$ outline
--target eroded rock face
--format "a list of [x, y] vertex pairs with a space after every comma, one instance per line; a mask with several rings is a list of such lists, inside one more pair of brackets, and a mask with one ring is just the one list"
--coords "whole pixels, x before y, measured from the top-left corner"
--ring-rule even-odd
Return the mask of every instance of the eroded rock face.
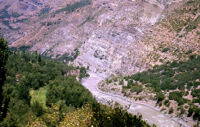
[[157, 22], [161, 15], [165, 7], [166, 2], [150, 1], [129, 1], [117, 2], [109, 1], [103, 5], [111, 9], [106, 11], [96, 18], [97, 29], [93, 30], [87, 41], [81, 46], [80, 51], [80, 55], [75, 61], [76, 64], [85, 66], [89, 66], [92, 71], [104, 72], [108, 75], [113, 74], [111, 73], [126, 74], [141, 71], [147, 68], [147, 65], [142, 60], [143, 51], [145, 47], [140, 43], [136, 43], [136, 40], [140, 39], [144, 35], [145, 31]]
[[145, 45], [142, 43], [138, 43], [137, 40], [143, 37], [146, 31], [159, 20], [165, 8], [171, 0], [95, 0], [21, 0], [8, 0], [6, 1], [0, 1], [1, 12], [0, 15], [0, 23], [6, 39], [9, 40], [10, 47], [14, 47], [27, 46], [29, 51], [37, 51], [42, 54], [54, 58], [58, 58], [66, 54], [72, 54], [77, 49], [79, 50], [80, 54], [74, 62], [74, 65], [89, 66], [90, 70], [96, 72], [104, 72], [109, 75], [113, 73], [126, 74], [133, 72], [137, 72], [145, 69], [149, 66], [141, 60], [146, 49]]

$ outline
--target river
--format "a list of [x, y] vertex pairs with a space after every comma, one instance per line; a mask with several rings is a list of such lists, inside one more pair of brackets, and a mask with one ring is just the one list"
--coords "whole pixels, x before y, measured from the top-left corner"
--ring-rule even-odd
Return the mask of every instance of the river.
[[129, 99], [122, 96], [104, 92], [99, 89], [98, 88], [98, 83], [106, 78], [106, 77], [104, 74], [89, 72], [90, 76], [89, 78], [86, 78], [82, 80], [82, 82], [83, 86], [87, 88], [99, 102], [106, 104], [108, 104], [108, 102], [116, 102], [122, 105], [123, 106], [130, 106], [128, 110], [129, 113], [136, 114], [141, 114], [143, 119], [147, 121], [148, 123], [152, 125], [154, 124], [158, 127], [181, 127], [179, 126], [185, 127], [189, 127], [186, 123], [181, 120], [177, 118], [172, 118], [168, 115], [162, 113], [154, 107], [144, 104], [136, 103], [133, 101]]

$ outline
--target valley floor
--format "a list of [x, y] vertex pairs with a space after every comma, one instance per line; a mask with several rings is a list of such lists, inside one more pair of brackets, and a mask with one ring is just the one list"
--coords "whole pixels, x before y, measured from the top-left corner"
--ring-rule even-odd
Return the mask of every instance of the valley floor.
[[105, 79], [106, 77], [104, 76], [106, 75], [89, 72], [90, 76], [91, 77], [82, 80], [82, 84], [94, 95], [99, 102], [106, 104], [112, 104], [112, 102], [116, 102], [128, 108], [128, 112], [135, 114], [142, 114], [143, 119], [147, 121], [148, 123], [153, 125], [154, 124], [159, 127], [178, 127], [180, 126], [189, 127], [187, 124], [177, 118], [172, 118], [169, 116], [162, 113], [158, 110], [155, 108], [145, 104], [136, 103], [122, 96], [104, 92], [99, 89], [98, 88], [98, 83]]

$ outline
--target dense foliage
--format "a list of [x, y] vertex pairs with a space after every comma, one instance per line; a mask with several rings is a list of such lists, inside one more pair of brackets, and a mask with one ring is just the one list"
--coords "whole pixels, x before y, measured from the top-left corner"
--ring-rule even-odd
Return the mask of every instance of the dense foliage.
[[4, 39], [0, 39], [0, 121], [2, 120], [2, 116], [3, 118], [5, 114], [6, 113], [4, 108], [6, 107], [4, 106], [3, 105], [3, 98], [2, 93], [3, 93], [2, 89], [6, 76], [6, 68], [5, 68], [9, 52], [8, 50], [7, 43]]
[[[20, 52], [12, 52], [9, 57], [6, 67], [8, 71], [7, 72], [6, 80], [3, 89], [4, 101], [8, 101], [7, 110], [8, 108], [7, 114], [3, 121], [0, 124], [0, 126], [41, 126], [47, 127], [64, 126], [75, 127], [78, 125], [83, 127], [87, 126], [108, 127], [106, 126], [119, 127], [124, 126], [147, 127], [149, 126], [145, 121], [141, 120], [141, 116], [134, 116], [128, 113], [119, 106], [111, 107], [113, 108], [97, 103], [96, 101], [88, 90], [83, 87], [77, 79], [84, 78], [82, 77], [88, 76], [85, 68], [83, 68], [68, 66], [62, 63], [47, 59], [39, 55], [35, 51], [34, 53]], [[73, 76], [69, 74], [73, 71], [77, 71], [79, 74]]]
[[67, 106], [79, 107], [83, 106], [85, 102], [95, 102], [95, 101], [90, 93], [85, 89], [84, 89], [82, 85], [73, 78], [75, 77], [69, 76], [65, 78], [63, 78], [57, 79], [50, 82], [48, 86], [47, 99], [47, 105], [49, 105], [53, 103], [57, 103], [57, 102], [62, 100]]
[[98, 104], [94, 106], [93, 105], [94, 117], [94, 121], [97, 121], [97, 124], [93, 124], [97, 127], [150, 127], [145, 121], [141, 120], [142, 116], [138, 116], [134, 115], [134, 116], [130, 114], [125, 110], [123, 110], [117, 103], [113, 108], [104, 105]]
[[[31, 102], [30, 89], [37, 90], [42, 87], [46, 86], [55, 80], [62, 80], [66, 78], [64, 75], [65, 75], [71, 70], [76, 68], [62, 64], [63, 63], [56, 62], [42, 58], [41, 56], [36, 53], [25, 53], [21, 52], [15, 53], [16, 52], [12, 53], [8, 59], [8, 62], [6, 67], [7, 69], [7, 75], [6, 77], [7, 79], [3, 87], [4, 101], [9, 102], [8, 107], [8, 111], [7, 116], [4, 122], [10, 126], [18, 125], [18, 126], [22, 125], [28, 121], [28, 116], [30, 113], [31, 109], [30, 100]], [[37, 106], [39, 105], [34, 105]]]
[[200, 56], [196, 57], [197, 56], [191, 56], [190, 60], [189, 60], [186, 62], [177, 62], [175, 61], [171, 63], [166, 64], [159, 66], [155, 66], [154, 69], [133, 75], [129, 77], [125, 77], [129, 80], [134, 80], [142, 82], [143, 84], [147, 84], [155, 89], [155, 91], [166, 90], [174, 90], [178, 88], [178, 89], [182, 90], [184, 89], [184, 85], [187, 85], [188, 90], [189, 89], [193, 86], [196, 88], [200, 83], [200, 82], [196, 81], [200, 76]]

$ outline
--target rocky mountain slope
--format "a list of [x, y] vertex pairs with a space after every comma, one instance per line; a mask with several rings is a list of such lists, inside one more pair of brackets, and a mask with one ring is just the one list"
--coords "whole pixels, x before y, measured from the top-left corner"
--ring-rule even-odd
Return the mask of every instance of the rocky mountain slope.
[[114, 73], [127, 74], [144, 70], [150, 67], [149, 62], [144, 61], [149, 51], [153, 51], [151, 43], [148, 47], [144, 41], [138, 41], [145, 38], [147, 32], [151, 29], [154, 24], [165, 16], [166, 7], [176, 4], [174, 3], [180, 4], [179, 1], [163, 0], [126, 0], [122, 1], [118, 0], [98, 0], [94, 1], [86, 0], [77, 1], [67, 0], [47, 0], [8, 0], [6, 1], [0, 1], [1, 8], [0, 19], [0, 24], [5, 37], [10, 43], [9, 47], [19, 47], [17, 48], [33, 51], [37, 51], [42, 54], [47, 56], [65, 61], [74, 60], [78, 55], [78, 57], [74, 62], [74, 64], [88, 67], [93, 71], [104, 72], [108, 75]]
[[[199, 114], [199, 107], [198, 98], [199, 84], [200, 80], [197, 74], [199, 70], [198, 63], [200, 52], [200, 0], [105, 0], [5, 0], [0, 0], [0, 26], [5, 38], [9, 41], [9, 47], [13, 50], [19, 49], [22, 50], [36, 51], [43, 55], [79, 66], [85, 66], [92, 72], [103, 75], [107, 77], [111, 76], [111, 80], [104, 81], [102, 85], [105, 91], [114, 92], [118, 94], [129, 94], [135, 96], [136, 100], [141, 98], [140, 93], [147, 97], [146, 100], [153, 100], [153, 106], [158, 105], [156, 102], [157, 91], [152, 92], [152, 88], [157, 88], [163, 95], [165, 99], [160, 104], [164, 103], [166, 109], [166, 113], [170, 112], [170, 102], [175, 110], [172, 114], [176, 117], [180, 112], [183, 118], [187, 118], [188, 114], [192, 122], [188, 125], [194, 125], [194, 121], [191, 119], [192, 115], [195, 119]], [[186, 98], [181, 106], [177, 102], [183, 100], [178, 98], [184, 94]], [[177, 95], [176, 99], [169, 97], [169, 93]], [[162, 87], [164, 82], [166, 86], [170, 86], [170, 89]], [[117, 75], [117, 78], [112, 79], [112, 74]], [[174, 68], [174, 63], [181, 66]], [[120, 82], [126, 86], [119, 86]], [[146, 88], [150, 88], [146, 92]], [[154, 79], [154, 82], [149, 79]], [[119, 91], [114, 91], [119, 88]], [[182, 113], [183, 109], [186, 112]]]
[[[142, 63], [146, 63], [149, 69], [140, 73], [133, 73], [125, 77], [121, 76], [112, 76], [100, 84], [100, 88], [105, 91], [110, 93], [119, 94], [123, 96], [126, 96], [136, 101], [148, 103], [160, 109], [161, 112], [171, 114], [171, 116], [181, 117], [189, 126], [192, 126], [199, 121], [200, 111], [199, 95], [200, 87], [200, 76], [199, 74], [200, 70], [199, 66], [200, 54], [200, 0], [189, 0], [179, 3], [175, 3], [171, 6], [166, 7], [164, 11], [165, 17], [158, 21], [151, 29], [147, 30], [144, 36], [135, 42], [142, 45], [142, 49], [136, 53], [141, 55]], [[131, 55], [130, 59], [134, 60], [136, 56]], [[131, 54], [135, 53], [135, 50], [131, 50]]]

